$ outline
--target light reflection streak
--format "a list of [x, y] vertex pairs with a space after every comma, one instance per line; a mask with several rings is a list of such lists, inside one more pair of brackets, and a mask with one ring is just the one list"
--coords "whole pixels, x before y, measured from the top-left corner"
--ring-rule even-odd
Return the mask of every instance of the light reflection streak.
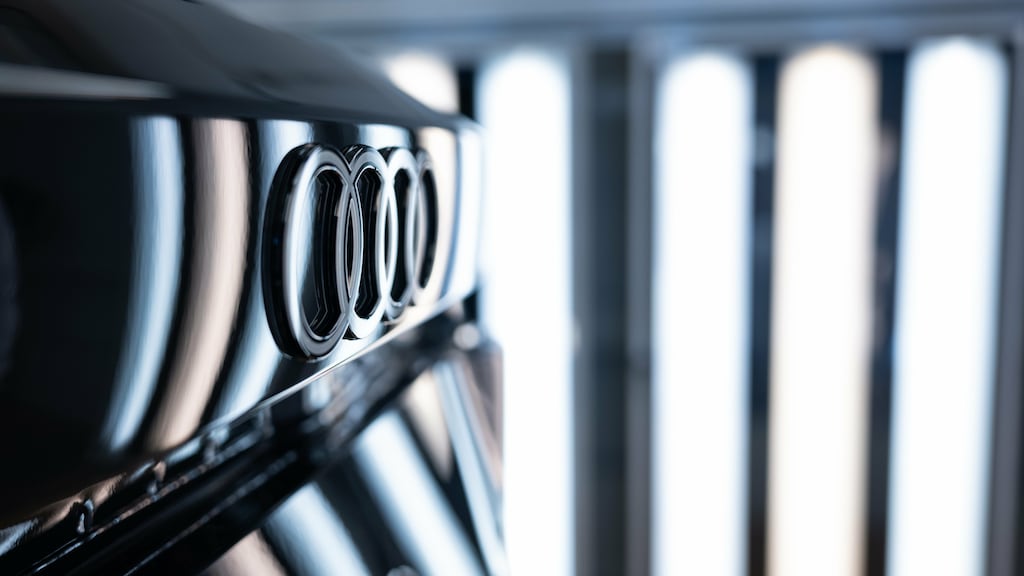
[[472, 518], [490, 573], [500, 575], [509, 573], [498, 519], [494, 513], [498, 506], [498, 495], [488, 481], [482, 443], [485, 437], [480, 431], [480, 413], [473, 409], [469, 395], [469, 387], [474, 386], [471, 366], [452, 361], [435, 365], [433, 381], [442, 401], [444, 418], [448, 424], [456, 460], [464, 486]]
[[116, 374], [110, 410], [102, 434], [109, 449], [116, 452], [125, 448], [137, 435], [156, 388], [167, 347], [180, 280], [182, 252], [183, 182], [183, 155], [178, 123], [174, 119], [166, 117], [150, 117], [135, 122], [132, 127], [137, 219], [134, 228], [133, 272], [128, 307], [128, 322], [121, 363]]
[[208, 573], [212, 576], [287, 576], [286, 572], [280, 565], [274, 555], [258, 532], [252, 532], [237, 543], [214, 564], [209, 568]]
[[39, 521], [36, 519], [30, 519], [17, 524], [0, 529], [0, 555], [4, 555], [13, 550], [23, 543], [23, 539], [33, 531], [38, 528]]
[[[454, 133], [441, 128], [425, 128], [417, 131], [418, 142], [431, 156], [436, 190], [437, 209], [440, 214], [451, 214], [457, 216], [458, 198], [457, 193], [457, 141]], [[451, 265], [452, 259], [455, 255], [457, 229], [452, 226], [438, 226], [436, 243], [437, 250], [433, 267], [435, 273], [424, 291], [424, 298], [431, 300], [451, 292], [450, 277], [440, 278], [441, 273], [449, 275], [453, 272]]]
[[266, 530], [272, 542], [278, 546], [282, 556], [298, 573], [310, 576], [364, 575], [369, 576], [369, 572], [356, 546], [346, 528], [335, 514], [330, 503], [315, 484], [309, 484], [290, 497], [268, 520]]
[[431, 372], [427, 372], [416, 379], [408, 388], [401, 399], [401, 403], [417, 435], [441, 477], [449, 477], [452, 471], [453, 459], [452, 449], [442, 407], [437, 383]]
[[408, 130], [394, 126], [379, 124], [366, 124], [359, 127], [359, 140], [361, 144], [375, 148], [379, 150], [389, 147], [408, 147], [410, 139]]
[[380, 416], [360, 436], [353, 450], [353, 455], [366, 476], [371, 493], [378, 507], [382, 510], [404, 549], [425, 574], [456, 574], [469, 576], [480, 572], [464, 532], [422, 457], [417, 451], [413, 438], [396, 413], [392, 412]]
[[468, 292], [476, 285], [479, 260], [479, 243], [460, 240], [467, 238], [479, 239], [481, 232], [483, 181], [483, 152], [484, 146], [481, 135], [473, 128], [467, 127], [460, 131], [458, 139], [458, 199], [457, 228], [455, 242], [455, 253], [452, 260], [453, 264], [462, 264], [461, 268], [451, 270], [450, 291]]
[[168, 379], [168, 386], [157, 412], [149, 440], [152, 449], [165, 449], [185, 440], [196, 430], [221, 371], [239, 308], [244, 277], [248, 236], [249, 162], [245, 125], [238, 121], [216, 119], [198, 121], [194, 123], [195, 171], [194, 243], [191, 258], [190, 280], [184, 306], [176, 355]]
[[[235, 417], [262, 400], [270, 385], [280, 356], [280, 352], [266, 324], [266, 313], [262, 299], [251, 295], [245, 313], [245, 327], [240, 339], [238, 352], [214, 417]], [[261, 149], [261, 179], [263, 186], [259, 193], [261, 209], [258, 222], [263, 222], [263, 210], [270, 187], [281, 160], [294, 148], [312, 141], [313, 137], [312, 127], [305, 123], [290, 121], [263, 121], [258, 124]], [[253, 287], [261, 286], [262, 261], [258, 259], [250, 264], [249, 278]], [[262, 232], [258, 230], [254, 232], [259, 236]]]

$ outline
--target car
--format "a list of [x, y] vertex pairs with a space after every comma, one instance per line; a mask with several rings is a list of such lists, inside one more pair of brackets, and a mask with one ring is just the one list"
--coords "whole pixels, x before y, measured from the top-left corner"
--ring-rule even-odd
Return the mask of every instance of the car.
[[430, 110], [389, 83], [373, 66], [332, 49], [239, 20], [215, 8], [172, 0], [4, 1], [0, 2], [0, 435], [0, 574], [499, 574], [507, 571], [501, 528], [501, 351], [478, 322], [477, 252], [481, 185], [466, 164], [479, 156], [480, 132], [470, 120]]

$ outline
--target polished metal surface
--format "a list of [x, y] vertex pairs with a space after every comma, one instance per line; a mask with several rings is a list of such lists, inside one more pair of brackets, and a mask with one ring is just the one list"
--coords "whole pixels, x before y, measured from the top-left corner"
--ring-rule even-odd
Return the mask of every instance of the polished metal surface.
[[[476, 194], [475, 190], [456, 190], [456, 182], [437, 171], [438, 265], [430, 280], [437, 296], [421, 299], [396, 319], [381, 323], [383, 304], [358, 330], [359, 339], [343, 339], [328, 353], [311, 361], [279, 351], [271, 329], [263, 288], [263, 226], [272, 176], [289, 151], [314, 139], [344, 147], [365, 133], [364, 125], [270, 119], [180, 118], [151, 111], [135, 114], [82, 104], [67, 107], [9, 100], [0, 109], [3, 131], [0, 199], [11, 214], [16, 279], [16, 325], [0, 386], [0, 430], [7, 438], [24, 437], [2, 449], [5, 462], [21, 473], [3, 476], [4, 488], [23, 496], [0, 516], [14, 520], [42, 504], [187, 440], [208, 423], [239, 415], [262, 399], [312, 377], [420, 323], [466, 296], [474, 285], [474, 262], [456, 260], [452, 239], [462, 217], [456, 195]], [[416, 146], [416, 130], [401, 130], [377, 146]], [[451, 133], [433, 156], [455, 162], [457, 135]], [[69, 161], [56, 170], [34, 152], [46, 148]], [[432, 151], [437, 140], [420, 143]]]
[[[479, 157], [477, 128], [464, 120], [431, 112], [352, 59], [292, 38], [242, 23], [214, 9], [173, 1], [79, 3], [60, 1], [0, 3], [0, 291], [0, 494], [0, 573], [187, 573], [212, 562], [322, 468], [332, 464], [416, 376], [454, 349], [453, 326], [474, 322], [468, 300], [475, 291], [479, 183], [468, 165]], [[457, 527], [468, 564], [489, 573], [501, 550], [491, 527], [486, 562], [474, 535], [482, 510]], [[431, 417], [444, 429], [463, 416], [435, 411]], [[473, 494], [497, 494], [493, 477]], [[422, 574], [429, 557], [405, 563]]]

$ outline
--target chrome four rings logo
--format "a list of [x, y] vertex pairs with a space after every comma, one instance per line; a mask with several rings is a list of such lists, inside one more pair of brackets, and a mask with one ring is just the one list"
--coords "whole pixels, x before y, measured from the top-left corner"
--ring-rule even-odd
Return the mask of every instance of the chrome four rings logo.
[[341, 151], [319, 144], [307, 144], [289, 152], [275, 176], [267, 211], [263, 257], [268, 311], [277, 342], [287, 354], [311, 360], [329, 354], [342, 338], [361, 339], [374, 335], [382, 324], [399, 320], [408, 307], [424, 301], [433, 277], [437, 238], [437, 194], [430, 160], [425, 151], [414, 152], [404, 148], [375, 149], [365, 146], [350, 146]]

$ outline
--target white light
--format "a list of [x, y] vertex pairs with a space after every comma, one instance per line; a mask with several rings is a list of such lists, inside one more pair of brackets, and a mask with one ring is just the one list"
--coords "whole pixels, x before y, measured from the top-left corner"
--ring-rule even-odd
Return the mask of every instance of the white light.
[[749, 258], [753, 121], [752, 78], [749, 66], [739, 57], [719, 52], [704, 52], [678, 58], [664, 71], [657, 94], [655, 143], [654, 342], [653, 435], [653, 565], [655, 574], [695, 574], [739, 576], [746, 573], [746, 493]]
[[458, 111], [458, 84], [455, 70], [448, 61], [437, 55], [421, 51], [414, 51], [394, 55], [384, 59], [383, 65], [387, 75], [400, 89], [433, 109], [443, 112], [454, 113]]
[[796, 54], [784, 64], [780, 79], [772, 313], [769, 470], [768, 569], [771, 576], [861, 575], [864, 555], [863, 534], [870, 346], [876, 157], [878, 143], [877, 74], [871, 59], [856, 51], [838, 46], [823, 46]]
[[572, 376], [570, 245], [570, 101], [569, 66], [565, 59], [547, 52], [521, 50], [494, 59], [482, 67], [478, 92], [480, 119], [485, 129], [485, 244], [482, 263], [486, 268], [482, 306], [485, 325], [503, 346], [505, 357], [505, 535], [512, 574], [570, 574], [574, 572], [572, 527], [573, 509], [571, 380]]
[[888, 575], [901, 576], [918, 574], [983, 575], [996, 320], [998, 256], [1008, 81], [1006, 60], [995, 44], [965, 38], [926, 42], [913, 51], [908, 62], [905, 139], [897, 284], [892, 455]]

